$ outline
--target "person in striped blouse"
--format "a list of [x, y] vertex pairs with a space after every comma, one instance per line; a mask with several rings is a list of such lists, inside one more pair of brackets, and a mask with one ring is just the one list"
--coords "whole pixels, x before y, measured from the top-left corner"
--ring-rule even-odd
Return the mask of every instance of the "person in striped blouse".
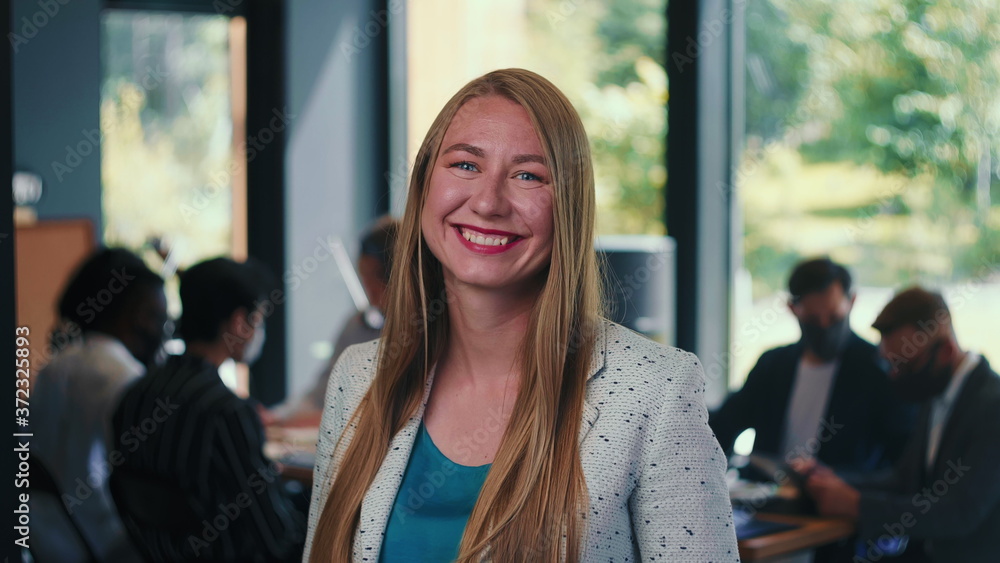
[[258, 307], [268, 288], [263, 270], [252, 263], [238, 263], [222, 257], [195, 265], [182, 275], [180, 291], [183, 308], [179, 329], [187, 347], [183, 355], [170, 357], [164, 365], [150, 371], [125, 392], [112, 421], [124, 460], [120, 468], [171, 483], [191, 497], [199, 508], [199, 520], [179, 530], [134, 529], [152, 558], [158, 561], [201, 561], [252, 562], [293, 561], [300, 559], [304, 534], [304, 519], [280, 486], [278, 467], [263, 456], [264, 430], [253, 403], [236, 396], [221, 380], [217, 368], [228, 358], [251, 364], [259, 354], [264, 338], [264, 319]]

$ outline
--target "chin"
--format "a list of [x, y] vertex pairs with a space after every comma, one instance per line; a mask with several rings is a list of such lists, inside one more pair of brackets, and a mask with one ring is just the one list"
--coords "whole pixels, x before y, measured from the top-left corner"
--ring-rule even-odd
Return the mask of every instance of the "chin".
[[475, 271], [456, 275], [455, 280], [461, 284], [488, 290], [501, 291], [515, 289], [522, 291], [534, 290], [540, 291], [546, 280], [544, 273], [527, 276], [511, 277], [508, 272], [500, 271]]

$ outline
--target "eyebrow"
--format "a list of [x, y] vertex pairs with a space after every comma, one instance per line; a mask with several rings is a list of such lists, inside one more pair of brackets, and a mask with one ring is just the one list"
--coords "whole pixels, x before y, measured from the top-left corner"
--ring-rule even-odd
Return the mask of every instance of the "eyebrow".
[[521, 164], [529, 162], [534, 162], [545, 166], [545, 160], [542, 156], [534, 154], [524, 154], [522, 155], [518, 155], [514, 157], [513, 162], [516, 164]]
[[464, 151], [480, 158], [485, 158], [485, 152], [481, 148], [465, 143], [457, 143], [450, 146], [441, 153], [446, 154], [456, 151]]
[[[443, 151], [441, 155], [456, 151], [463, 151], [480, 158], [485, 158], [485, 151], [479, 147], [465, 143], [457, 143], [450, 146]], [[545, 159], [541, 155], [533, 154], [516, 155], [513, 159], [514, 164], [520, 164], [532, 162], [545, 165]]]

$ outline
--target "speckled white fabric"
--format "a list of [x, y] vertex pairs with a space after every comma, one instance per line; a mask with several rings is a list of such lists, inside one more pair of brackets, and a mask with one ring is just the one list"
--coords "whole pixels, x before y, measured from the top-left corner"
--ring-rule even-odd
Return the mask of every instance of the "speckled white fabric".
[[[725, 458], [708, 425], [704, 396], [704, 373], [695, 355], [657, 344], [615, 323], [603, 322], [592, 358], [583, 420], [580, 433], [582, 465], [590, 501], [583, 561], [592, 562], [676, 561], [706, 563], [739, 561], [730, 503], [724, 479]], [[345, 427], [372, 380], [378, 340], [349, 348], [338, 361], [331, 376], [321, 426], [304, 561], [308, 560], [315, 527], [329, 490], [328, 476], [335, 474], [342, 456], [333, 452], [338, 437], [346, 430], [349, 441], [352, 429]], [[360, 523], [354, 542], [354, 562], [377, 562], [383, 536], [423, 413], [423, 405], [391, 442], [386, 458], [363, 502]], [[424, 397], [424, 405], [434, 378], [430, 376]]]

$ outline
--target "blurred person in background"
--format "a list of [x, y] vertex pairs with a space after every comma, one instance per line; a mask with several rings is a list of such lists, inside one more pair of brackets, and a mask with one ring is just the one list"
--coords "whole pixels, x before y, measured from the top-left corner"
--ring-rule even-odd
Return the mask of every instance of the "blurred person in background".
[[783, 459], [787, 462], [799, 457], [815, 457], [823, 463], [843, 471], [861, 473], [888, 468], [900, 455], [912, 427], [914, 409], [891, 394], [888, 377], [875, 347], [851, 331], [849, 321], [855, 298], [850, 272], [843, 266], [823, 257], [800, 262], [792, 271], [788, 284], [790, 295], [789, 308], [798, 320], [802, 335], [799, 342], [767, 351], [761, 356], [740, 390], [732, 394], [710, 418], [710, 423], [725, 451], [730, 454], [737, 436], [750, 427], [756, 431], [753, 453]]
[[277, 423], [293, 425], [309, 425], [318, 426], [329, 377], [338, 358], [348, 346], [374, 340], [380, 336], [384, 318], [386, 291], [392, 268], [392, 249], [398, 228], [398, 221], [390, 216], [383, 216], [372, 225], [361, 239], [358, 266], [358, 276], [370, 305], [367, 310], [357, 312], [348, 319], [337, 335], [331, 357], [316, 376], [315, 384], [305, 395], [284, 405], [275, 407], [269, 412], [265, 411], [261, 413], [266, 423]]
[[796, 469], [809, 477], [807, 486], [821, 514], [856, 519], [862, 542], [858, 555], [872, 562], [905, 549], [901, 556], [890, 561], [953, 563], [993, 563], [1000, 552], [1000, 378], [982, 355], [960, 347], [947, 305], [940, 294], [914, 286], [895, 295], [872, 324], [882, 335], [880, 351], [891, 365], [890, 377], [897, 394], [921, 405], [920, 415], [911, 440], [890, 477], [849, 484], [829, 468], [806, 459], [797, 464]]
[[[225, 525], [206, 531], [200, 522], [192, 522], [190, 531], [139, 529], [144, 544], [157, 561], [297, 561], [301, 556], [305, 521], [279, 484], [277, 467], [263, 455], [264, 430], [253, 403], [234, 394], [221, 380], [218, 369], [228, 358], [251, 365], [260, 355], [266, 334], [260, 304], [273, 284], [272, 275], [254, 261], [239, 263], [227, 258], [217, 258], [193, 266], [181, 276], [180, 293], [183, 310], [178, 330], [185, 343], [185, 354], [171, 357], [127, 389], [114, 415], [115, 436], [132, 437], [122, 467], [133, 473], [168, 482], [192, 497], [207, 513], [200, 515], [211, 523], [225, 507], [238, 506], [242, 510]], [[137, 439], [134, 429], [150, 418], [157, 421], [156, 428]]]
[[[58, 317], [73, 327], [65, 332], [81, 335], [81, 339], [63, 348], [39, 374], [32, 389], [32, 451], [46, 466], [63, 495], [62, 501], [80, 528], [85, 540], [103, 561], [139, 561], [139, 556], [122, 525], [107, 486], [110, 470], [109, 453], [119, 447], [112, 435], [111, 417], [119, 396], [128, 383], [141, 376], [160, 350], [168, 317], [163, 279], [148, 269], [140, 258], [125, 249], [109, 248], [99, 250], [85, 261], [70, 279], [58, 303]], [[86, 560], [80, 546], [71, 543], [62, 508], [55, 504], [41, 503], [34, 505], [32, 549], [40, 560], [68, 562]]]

